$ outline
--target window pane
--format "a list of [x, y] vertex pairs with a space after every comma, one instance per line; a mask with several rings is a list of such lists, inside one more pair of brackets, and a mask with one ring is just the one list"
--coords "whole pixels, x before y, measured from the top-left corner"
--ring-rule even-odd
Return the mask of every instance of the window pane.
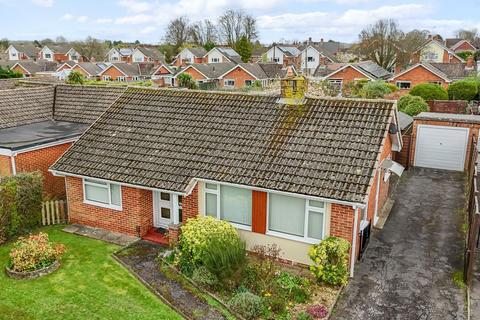
[[182, 207], [183, 197], [184, 196], [179, 195], [178, 198], [178, 205], [180, 209]]
[[217, 185], [215, 184], [210, 183], [206, 183], [206, 188], [209, 189], [213, 190], [217, 190]]
[[85, 179], [86, 182], [98, 184], [103, 185], [105, 185], [106, 187], [107, 183], [102, 181], [90, 179]]
[[88, 200], [102, 203], [109, 204], [108, 188], [106, 187], [97, 186], [86, 184], [85, 185], [85, 198]]
[[311, 200], [309, 200], [309, 206], [321, 208], [324, 208], [324, 203], [319, 201]]
[[161, 192], [160, 195], [161, 200], [168, 201], [170, 201], [170, 195], [169, 193]]
[[221, 219], [231, 222], [250, 226], [252, 217], [252, 194], [251, 190], [246, 189], [227, 186], [221, 186], [220, 190], [221, 212]]
[[165, 219], [170, 219], [171, 215], [171, 211], [170, 208], [168, 208], [162, 207], [161, 210], [161, 217]]
[[323, 213], [321, 213], [313, 211], [309, 211], [308, 230], [308, 237], [321, 240], [323, 237]]
[[299, 198], [292, 197], [275, 194], [269, 194], [269, 230], [295, 235], [303, 237], [304, 233], [305, 205], [306, 200]]
[[217, 217], [217, 195], [209, 193], [206, 193], [206, 200], [205, 198], [206, 204], [206, 210], [205, 214], [209, 216]]
[[116, 184], [110, 184], [111, 198], [112, 205], [115, 205], [120, 206], [121, 204], [121, 196], [120, 185]]

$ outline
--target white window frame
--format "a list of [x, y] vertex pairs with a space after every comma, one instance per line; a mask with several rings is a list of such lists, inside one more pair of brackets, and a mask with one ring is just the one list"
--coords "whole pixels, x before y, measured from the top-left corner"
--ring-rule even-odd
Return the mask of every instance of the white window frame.
[[[101, 207], [112, 209], [118, 211], [123, 211], [122, 186], [118, 183], [120, 195], [120, 205], [112, 204], [111, 193], [111, 187], [112, 183], [106, 182], [100, 180], [87, 178], [82, 178], [83, 198], [83, 203], [96, 206]], [[86, 199], [86, 192], [85, 185], [89, 185], [97, 187], [106, 188], [108, 193], [109, 204], [104, 203]], [[102, 183], [95, 183], [96, 180]], [[86, 181], [90, 179], [92, 181]]]
[[126, 77], [124, 76], [118, 76], [116, 80], [119, 82], [126, 82]]
[[[224, 87], [233, 88], [235, 87], [235, 80], [233, 79], [224, 79]], [[229, 80], [230, 81], [234, 83], [231, 85], [228, 84]]]
[[212, 59], [211, 57], [211, 63], [219, 63], [220, 61], [221, 60], [217, 57], [213, 57]]
[[[244, 79], [244, 84], [245, 86], [249, 86], [253, 85], [254, 81], [255, 80], [246, 79], [245, 81]], [[247, 81], [251, 83], [249, 84], [247, 84]]]
[[[220, 189], [222, 185], [218, 183], [204, 183], [204, 188], [203, 207], [204, 205], [203, 211], [205, 216], [209, 216], [207, 214], [207, 204], [206, 197], [207, 193], [208, 193], [216, 195], [217, 202], [216, 205], [217, 210], [216, 214], [216, 218], [219, 220], [228, 222], [229, 223], [233, 226], [238, 229], [249, 231], [252, 231], [252, 225], [249, 226], [236, 223], [221, 219], [221, 207], [220, 209], [221, 202], [220, 197], [221, 197], [220, 193]], [[209, 189], [207, 188], [207, 184], [216, 185], [218, 189]], [[243, 188], [249, 190], [251, 193], [252, 191], [251, 189]], [[241, 189], [243, 189], [239, 187], [235, 187]]]
[[111, 76], [109, 75], [103, 75], [102, 78], [104, 81], [111, 81]]
[[[396, 85], [398, 89], [404, 90], [408, 90], [411, 89], [411, 81], [396, 81]], [[403, 88], [399, 85], [403, 83], [407, 84], [409, 84], [409, 87], [407, 88]]]
[[140, 77], [138, 76], [133, 76], [132, 79], [132, 81], [140, 81]]
[[[276, 231], [270, 230], [270, 225], [269, 221], [270, 213], [270, 196], [271, 192], [267, 192], [267, 219], [266, 223], [267, 227], [266, 234], [267, 235], [273, 236], [310, 244], [316, 244], [322, 241], [326, 238], [325, 230], [327, 218], [327, 203], [323, 201], [315, 200], [311, 200], [324, 203], [323, 208], [316, 207], [310, 205], [310, 199], [302, 197], [297, 197], [305, 200], [304, 219], [304, 237], [284, 233]], [[309, 211], [315, 211], [313, 212], [323, 213], [322, 231], [323, 239], [317, 239], [308, 237], [308, 225]], [[295, 197], [296, 196], [288, 195], [291, 197]]]
[[48, 59], [52, 58], [51, 54], [50, 53], [46, 53], [44, 54], [45, 58], [46, 59]]

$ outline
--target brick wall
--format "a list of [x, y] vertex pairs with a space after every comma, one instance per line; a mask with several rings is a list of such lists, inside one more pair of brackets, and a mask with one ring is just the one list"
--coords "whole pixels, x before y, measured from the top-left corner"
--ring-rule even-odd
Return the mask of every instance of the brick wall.
[[11, 161], [9, 156], [6, 156], [0, 155], [0, 176], [7, 176], [11, 175]]
[[12, 71], [20, 73], [24, 75], [25, 76], [31, 76], [25, 69], [18, 65], [13, 68], [12, 67]]
[[472, 46], [469, 42], [463, 42], [462, 44], [458, 46], [455, 50], [456, 54], [457, 52], [470, 51], [476, 51], [476, 48]]
[[180, 222], [185, 222], [188, 220], [186, 219], [197, 217], [199, 213], [198, 206], [198, 183], [193, 190], [191, 194], [183, 198], [182, 205], [182, 221]]
[[153, 224], [153, 206], [152, 191], [130, 187], [122, 186], [122, 211], [90, 205], [83, 202], [83, 187], [81, 178], [71, 177], [66, 177], [68, 203], [69, 217], [71, 223], [77, 223], [105, 229], [130, 235], [137, 236], [137, 226], [140, 227], [140, 236], [146, 234]]
[[224, 87], [224, 80], [227, 79], [231, 79], [235, 81], [235, 83], [234, 87], [237, 89], [241, 88], [245, 86], [245, 81], [250, 79], [253, 83], [256, 79], [240, 67], [238, 67], [233, 70], [224, 76], [222, 80], [220, 81], [219, 85], [220, 87]]
[[132, 77], [125, 77], [125, 75], [117, 69], [114, 67], [112, 66], [103, 72], [100, 80], [103, 80], [103, 77], [106, 76], [110, 76], [112, 82], [113, 81], [117, 81], [117, 78], [122, 76], [126, 78], [126, 81], [128, 81], [132, 80]]
[[343, 81], [343, 85], [355, 81], [353, 80], [363, 79], [367, 79], [367, 77], [363, 74], [356, 70], [350, 66], [337, 72], [328, 77], [328, 79], [342, 79]]
[[429, 111], [431, 112], [446, 113], [461, 114], [465, 114], [468, 106], [468, 102], [464, 100], [431, 100], [427, 101], [427, 102], [429, 106]]
[[402, 133], [403, 149], [399, 152], [394, 152], [393, 155], [393, 160], [399, 163], [405, 167], [406, 168], [408, 168], [409, 164], [410, 148], [412, 135], [411, 137], [411, 129], [410, 129], [406, 132]]
[[445, 89], [448, 85], [445, 80], [436, 75], [422, 66], [418, 66], [400, 76], [395, 77], [391, 82], [394, 84], [398, 81], [411, 81], [411, 88], [421, 83], [431, 82], [436, 81], [440, 82]]
[[51, 198], [65, 198], [65, 185], [63, 177], [55, 177], [47, 170], [71, 145], [73, 143], [66, 143], [57, 145], [28, 152], [20, 153], [15, 157], [16, 173], [39, 171], [42, 173], [44, 181], [44, 196]]
[[192, 67], [189, 68], [182, 73], [186, 73], [189, 74], [193, 77], [192, 78], [198, 81], [199, 80], [205, 80], [206, 78], [200, 73], [195, 69]]

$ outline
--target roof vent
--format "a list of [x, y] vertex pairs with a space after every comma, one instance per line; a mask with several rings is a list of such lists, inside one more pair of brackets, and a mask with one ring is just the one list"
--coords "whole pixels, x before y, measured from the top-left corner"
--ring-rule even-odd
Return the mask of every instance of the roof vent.
[[305, 95], [308, 89], [308, 81], [305, 77], [301, 76], [296, 76], [292, 68], [293, 67], [288, 67], [287, 70], [286, 77], [281, 80], [281, 97], [278, 101], [278, 103], [286, 104], [291, 105], [303, 105], [305, 101]]

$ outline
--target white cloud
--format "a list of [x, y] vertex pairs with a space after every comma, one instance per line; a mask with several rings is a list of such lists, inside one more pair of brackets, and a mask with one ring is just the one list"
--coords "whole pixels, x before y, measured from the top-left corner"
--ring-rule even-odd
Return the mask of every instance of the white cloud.
[[136, 13], [140, 13], [151, 10], [154, 6], [154, 4], [152, 3], [140, 1], [132, 0], [122, 0], [118, 2], [119, 5], [125, 8], [129, 11]]
[[61, 20], [69, 21], [73, 19], [75, 17], [72, 14], [68, 13], [64, 14], [61, 18]]
[[130, 25], [143, 24], [151, 22], [155, 19], [152, 15], [141, 14], [137, 14], [139, 15], [120, 17], [121, 18], [116, 18], [114, 21], [115, 24], [128, 24]]
[[46, 7], [52, 7], [54, 2], [54, 0], [32, 0], [32, 2], [36, 5]]
[[149, 34], [155, 31], [156, 31], [157, 28], [155, 27], [150, 26], [146, 27], [141, 30], [140, 29], [140, 34]]
[[78, 17], [77, 17], [76, 21], [82, 23], [86, 22], [88, 20], [88, 16], [80, 16]]

